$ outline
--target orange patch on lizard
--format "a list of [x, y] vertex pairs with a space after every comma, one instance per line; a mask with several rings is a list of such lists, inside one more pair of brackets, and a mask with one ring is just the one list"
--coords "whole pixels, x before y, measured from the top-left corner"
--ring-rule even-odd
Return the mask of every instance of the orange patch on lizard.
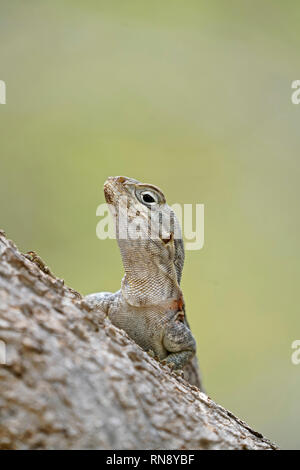
[[179, 298], [179, 299], [174, 300], [171, 305], [171, 309], [174, 310], [179, 311], [183, 311], [183, 308], [184, 304], [182, 294]]

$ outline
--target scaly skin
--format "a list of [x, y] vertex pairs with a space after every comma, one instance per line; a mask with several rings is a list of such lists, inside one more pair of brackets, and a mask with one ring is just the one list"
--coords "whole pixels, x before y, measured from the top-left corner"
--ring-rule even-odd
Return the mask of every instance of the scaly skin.
[[[115, 293], [106, 292], [91, 294], [84, 298], [92, 308], [100, 308], [106, 312], [113, 324], [125, 330], [130, 337], [145, 350], [175, 370], [183, 369], [184, 378], [192, 384], [202, 388], [196, 356], [196, 344], [186, 319], [185, 308], [180, 283], [184, 260], [184, 248], [179, 224], [174, 213], [168, 205], [162, 192], [155, 186], [141, 183], [136, 180], [125, 177], [109, 177], [104, 186], [104, 193], [116, 223], [117, 238], [123, 262], [125, 274], [119, 291]], [[128, 226], [124, 228], [124, 220], [128, 220]], [[148, 223], [151, 214], [152, 224]]]

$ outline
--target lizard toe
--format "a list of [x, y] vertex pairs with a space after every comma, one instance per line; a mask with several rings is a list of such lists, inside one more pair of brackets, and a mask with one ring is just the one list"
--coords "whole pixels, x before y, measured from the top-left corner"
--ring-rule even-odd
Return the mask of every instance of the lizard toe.
[[182, 370], [174, 370], [174, 372], [176, 375], [182, 377], [180, 378], [184, 378], [184, 371]]
[[149, 349], [148, 351], [147, 349], [147, 353], [150, 357], [155, 358], [155, 355], [153, 350]]
[[173, 370], [175, 367], [175, 363], [173, 362], [169, 362], [165, 359], [161, 361], [162, 364], [167, 366], [169, 369]]

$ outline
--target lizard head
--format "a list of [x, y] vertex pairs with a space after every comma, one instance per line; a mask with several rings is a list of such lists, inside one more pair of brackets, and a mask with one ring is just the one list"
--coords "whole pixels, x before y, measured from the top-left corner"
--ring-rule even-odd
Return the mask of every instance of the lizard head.
[[155, 239], [159, 240], [166, 245], [172, 242], [175, 238], [182, 239], [180, 227], [174, 212], [167, 204], [164, 194], [158, 187], [151, 184], [142, 183], [134, 179], [122, 176], [108, 178], [104, 185], [104, 191], [105, 197], [113, 215], [126, 226], [127, 234], [130, 239]]
[[126, 197], [130, 198], [129, 204], [135, 203], [136, 206], [138, 202], [149, 208], [153, 208], [158, 205], [166, 204], [165, 196], [159, 188], [153, 185], [142, 183], [134, 179], [122, 176], [118, 176], [114, 177], [109, 177], [104, 184], [104, 192], [107, 203], [115, 205], [118, 203], [121, 197]]
[[[127, 280], [132, 285], [136, 284], [135, 277], [139, 278], [138, 282], [140, 286], [145, 282], [149, 287], [149, 279], [161, 278], [162, 285], [170, 283], [167, 279], [171, 279], [170, 286], [178, 292], [184, 260], [184, 250], [180, 225], [173, 210], [169, 206], [163, 193], [159, 188], [151, 184], [142, 183], [134, 179], [122, 176], [108, 177], [104, 185], [104, 191], [105, 197], [116, 223], [116, 234], [122, 257]], [[145, 281], [140, 280], [145, 276]]]

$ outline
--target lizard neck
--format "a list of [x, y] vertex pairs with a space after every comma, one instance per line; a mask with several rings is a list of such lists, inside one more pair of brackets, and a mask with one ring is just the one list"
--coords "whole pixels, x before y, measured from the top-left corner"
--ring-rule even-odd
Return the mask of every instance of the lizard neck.
[[173, 257], [169, 255], [165, 248], [163, 252], [159, 243], [138, 240], [134, 242], [119, 242], [125, 274], [121, 286], [122, 294], [127, 303], [133, 306], [162, 305], [171, 301], [181, 299], [182, 293], [178, 281], [176, 268]]
[[173, 309], [173, 305], [182, 302], [182, 292], [177, 282], [167, 276], [162, 275], [158, 276], [153, 282], [153, 276], [145, 277], [146, 276], [132, 277], [132, 273], [125, 273], [121, 285], [121, 290], [123, 298], [129, 305], [139, 307], [158, 305]]

